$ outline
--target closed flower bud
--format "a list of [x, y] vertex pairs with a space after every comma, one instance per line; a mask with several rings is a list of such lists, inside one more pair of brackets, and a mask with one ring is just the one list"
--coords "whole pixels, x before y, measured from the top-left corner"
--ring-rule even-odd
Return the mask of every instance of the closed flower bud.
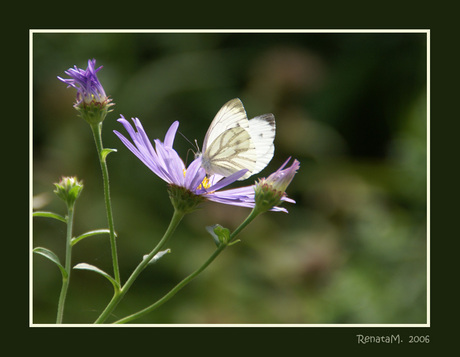
[[255, 186], [255, 198], [256, 208], [262, 212], [267, 211], [280, 204], [284, 201], [287, 201], [285, 192], [300, 166], [299, 160], [294, 160], [293, 164], [288, 169], [283, 169], [290, 159], [290, 157], [278, 170], [266, 178], [262, 178]]
[[83, 185], [81, 181], [79, 182], [76, 177], [63, 177], [59, 183], [54, 184], [56, 188], [53, 192], [60, 198], [64, 201], [69, 208], [73, 207], [83, 188]]

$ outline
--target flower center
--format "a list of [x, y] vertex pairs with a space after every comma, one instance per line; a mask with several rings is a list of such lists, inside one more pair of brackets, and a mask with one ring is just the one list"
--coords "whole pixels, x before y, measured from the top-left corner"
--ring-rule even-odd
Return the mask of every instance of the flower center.
[[207, 176], [203, 179], [203, 180], [201, 184], [196, 188], [198, 189], [208, 189], [210, 186], [209, 180]]
[[[208, 177], [206, 176], [203, 180], [201, 184], [197, 187], [198, 191], [200, 189], [207, 189], [212, 185], [210, 185]], [[185, 178], [186, 173], [186, 169], [183, 169], [183, 172]]]

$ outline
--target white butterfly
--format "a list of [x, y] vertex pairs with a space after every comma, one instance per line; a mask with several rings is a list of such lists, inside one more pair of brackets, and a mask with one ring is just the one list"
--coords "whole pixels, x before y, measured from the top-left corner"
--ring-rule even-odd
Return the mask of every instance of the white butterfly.
[[240, 99], [236, 98], [227, 102], [218, 112], [212, 122], [205, 136], [202, 148], [202, 154], [196, 154], [202, 156], [202, 166], [209, 175], [218, 174], [226, 177], [234, 173], [243, 169], [248, 169], [248, 172], [238, 180], [243, 180], [259, 172], [266, 167], [271, 160], [274, 153], [275, 119], [273, 114], [265, 114], [248, 120], [246, 112]]

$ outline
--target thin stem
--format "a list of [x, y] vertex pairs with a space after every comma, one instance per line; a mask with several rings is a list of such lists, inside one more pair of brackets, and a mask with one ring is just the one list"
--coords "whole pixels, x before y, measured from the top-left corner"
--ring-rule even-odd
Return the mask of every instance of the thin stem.
[[185, 278], [164, 296], [153, 304], [146, 308], [138, 312], [121, 319], [115, 322], [115, 324], [122, 324], [131, 321], [149, 313], [157, 308], [170, 299], [180, 290], [184, 287], [204, 270], [209, 266], [226, 247], [226, 245], [222, 244], [214, 252], [202, 266], [196, 270], [191, 274]]
[[58, 307], [56, 323], [61, 324], [63, 320], [64, 309], [68, 288], [70, 282], [71, 266], [71, 260], [72, 246], [71, 242], [72, 236], [73, 222], [74, 212], [73, 207], [68, 207], [67, 229], [66, 244], [65, 266], [65, 270], [68, 276], [62, 276], [62, 285], [59, 299], [58, 303]]
[[[113, 323], [122, 324], [133, 320], [138, 318], [151, 312], [173, 297], [173, 296], [189, 283], [202, 272], [219, 256], [222, 251], [224, 251], [228, 244], [221, 244], [206, 261], [204, 264], [184, 279], [179, 283], [165, 295], [154, 303], [146, 308], [135, 313], [131, 315], [125, 317]], [[229, 243], [234, 240], [239, 233], [262, 212], [254, 208], [245, 220], [230, 236]]]
[[178, 225], [184, 216], [185, 215], [183, 212], [175, 210], [173, 216], [167, 229], [164, 235], [160, 241], [157, 245], [148, 255], [145, 259], [143, 259], [133, 272], [124, 285], [119, 291], [116, 291], [112, 299], [109, 303], [106, 308], [95, 322], [95, 323], [99, 324], [104, 322], [115, 308], [120, 301], [124, 296], [141, 272], [145, 269], [148, 264], [152, 259], [161, 249], [172, 235]]
[[259, 215], [259, 214], [264, 213], [256, 208], [258, 207], [254, 207], [253, 209], [243, 223], [233, 231], [229, 238], [229, 243], [233, 241], [240, 232], [250, 223]]
[[119, 267], [115, 233], [112, 210], [111, 203], [110, 192], [109, 177], [108, 170], [105, 158], [104, 159], [102, 151], [103, 149], [101, 129], [102, 131], [102, 122], [97, 124], [91, 125], [92, 130], [96, 145], [101, 168], [103, 177], [104, 193], [105, 202], [107, 217], [108, 224], [110, 233], [110, 239], [112, 258], [113, 265], [114, 277], [118, 284], [121, 284], [120, 279]]

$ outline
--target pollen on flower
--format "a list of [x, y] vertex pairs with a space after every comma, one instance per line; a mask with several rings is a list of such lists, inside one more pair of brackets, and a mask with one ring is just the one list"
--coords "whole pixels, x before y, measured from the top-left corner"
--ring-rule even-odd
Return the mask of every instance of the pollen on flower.
[[[203, 180], [201, 184], [195, 189], [199, 190], [203, 189], [207, 190], [211, 185], [209, 181], [209, 178], [206, 176]], [[186, 173], [186, 169], [183, 169], [183, 174], [185, 178]]]
[[198, 187], [198, 189], [206, 189], [206, 190], [212, 185], [210, 185], [208, 177], [206, 176], [203, 180], [201, 184]]

